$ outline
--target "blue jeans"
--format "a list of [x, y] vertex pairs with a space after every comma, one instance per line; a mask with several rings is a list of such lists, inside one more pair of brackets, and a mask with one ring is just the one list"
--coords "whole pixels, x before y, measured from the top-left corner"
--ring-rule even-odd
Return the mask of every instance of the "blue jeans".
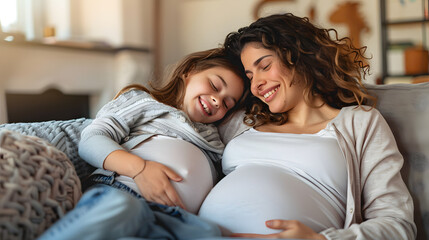
[[205, 221], [197, 216], [186, 211], [178, 207], [171, 207], [159, 204], [148, 202], [138, 194], [124, 184], [114, 181], [110, 181], [110, 185], [98, 184], [90, 188], [81, 198], [75, 208], [58, 221], [45, 232], [38, 240], [81, 239], [118, 239], [122, 238], [147, 239], [192, 239], [214, 237], [221, 237], [220, 229], [214, 224]]

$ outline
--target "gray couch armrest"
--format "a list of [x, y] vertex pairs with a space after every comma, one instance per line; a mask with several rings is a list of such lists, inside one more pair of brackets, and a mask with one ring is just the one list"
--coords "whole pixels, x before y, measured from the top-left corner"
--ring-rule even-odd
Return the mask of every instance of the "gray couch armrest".
[[403, 84], [381, 85], [367, 85], [369, 92], [378, 97], [377, 108], [387, 121], [395, 137], [398, 147], [404, 158], [405, 162], [401, 172], [405, 182], [413, 198], [415, 211], [414, 219], [418, 230], [417, 239], [429, 239], [429, 83], [421, 83], [419, 84]]
[[82, 181], [94, 171], [94, 167], [93, 167], [79, 157], [78, 150], [78, 144], [80, 140], [80, 132], [93, 120], [91, 119], [80, 118], [78, 119], [55, 121], [36, 122], [28, 123], [12, 123], [0, 125], [0, 131], [3, 129], [7, 129], [25, 135], [36, 136], [45, 140], [61, 151], [65, 153], [70, 160], [71, 160], [80, 179]]

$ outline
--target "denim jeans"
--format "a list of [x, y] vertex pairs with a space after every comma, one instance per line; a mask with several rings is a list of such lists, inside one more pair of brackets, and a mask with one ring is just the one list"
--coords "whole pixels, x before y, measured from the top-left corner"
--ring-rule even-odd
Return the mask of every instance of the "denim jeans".
[[39, 237], [39, 240], [79, 239], [118, 239], [122, 238], [139, 239], [192, 239], [216, 237], [221, 237], [221, 230], [214, 224], [205, 221], [197, 216], [186, 211], [178, 207], [171, 207], [146, 201], [146, 200], [127, 186], [108, 177], [104, 176], [97, 176], [96, 182], [104, 182], [108, 184], [96, 184], [85, 192], [74, 209], [69, 212], [46, 231], [43, 235]]

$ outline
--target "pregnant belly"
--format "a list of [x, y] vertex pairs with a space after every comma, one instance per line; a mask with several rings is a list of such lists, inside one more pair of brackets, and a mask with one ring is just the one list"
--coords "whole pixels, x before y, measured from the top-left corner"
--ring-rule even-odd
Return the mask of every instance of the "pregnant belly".
[[[200, 149], [194, 145], [186, 141], [178, 139], [161, 136], [156, 136], [149, 140], [144, 142], [133, 149], [130, 152], [143, 158], [152, 161], [156, 161], [169, 167], [183, 178], [183, 180], [179, 182], [171, 181], [179, 196], [182, 200], [186, 208], [191, 212], [196, 214], [201, 204], [206, 196], [213, 186], [213, 177], [212, 169], [210, 165], [210, 161]], [[132, 179], [123, 177], [119, 180], [124, 182], [127, 179], [133, 182], [127, 184], [132, 187], [131, 183], [137, 188]], [[134, 189], [138, 192], [140, 190]]]
[[299, 220], [317, 232], [330, 227], [343, 228], [343, 221], [337, 209], [316, 190], [310, 186], [301, 179], [275, 166], [253, 165], [239, 167], [220, 181], [207, 196], [200, 209], [199, 214], [202, 218], [209, 220], [217, 224], [221, 227], [224, 234], [235, 233], [256, 233], [263, 234], [279, 232], [280, 231], [270, 229], [265, 226], [265, 220], [274, 219]]

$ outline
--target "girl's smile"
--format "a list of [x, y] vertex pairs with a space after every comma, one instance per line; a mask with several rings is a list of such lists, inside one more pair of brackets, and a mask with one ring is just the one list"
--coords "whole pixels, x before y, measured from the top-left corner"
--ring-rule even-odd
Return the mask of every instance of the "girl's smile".
[[230, 109], [234, 107], [236, 103], [242, 96], [244, 89], [244, 84], [241, 78], [232, 71], [223, 67], [211, 67], [211, 68], [197, 72], [190, 72], [185, 81], [186, 86], [185, 91], [185, 95], [183, 101], [182, 109], [189, 117], [191, 121], [203, 123], [212, 123], [221, 120]]
[[212, 112], [210, 109], [211, 109], [211, 105], [204, 100], [201, 97], [199, 98], [200, 102], [202, 111], [205, 115], [210, 116]]

